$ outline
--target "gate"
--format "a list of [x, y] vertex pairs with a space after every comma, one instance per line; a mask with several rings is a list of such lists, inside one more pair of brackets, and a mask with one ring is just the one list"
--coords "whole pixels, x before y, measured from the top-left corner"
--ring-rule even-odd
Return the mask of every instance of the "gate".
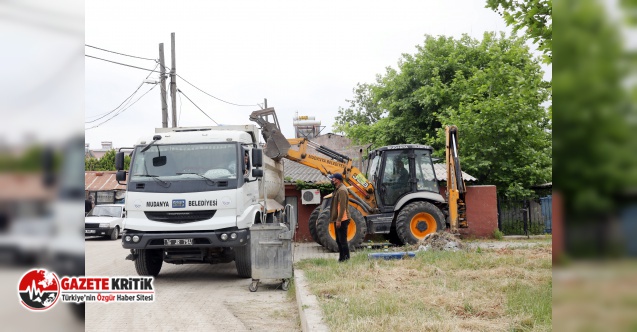
[[552, 201], [551, 196], [540, 198], [511, 198], [498, 196], [498, 228], [506, 235], [537, 235], [547, 233], [551, 233], [551, 219], [552, 215], [551, 204]]

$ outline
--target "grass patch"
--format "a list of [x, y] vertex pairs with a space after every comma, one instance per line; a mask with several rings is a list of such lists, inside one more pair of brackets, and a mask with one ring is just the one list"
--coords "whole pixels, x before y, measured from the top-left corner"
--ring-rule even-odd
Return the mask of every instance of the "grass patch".
[[350, 262], [338, 264], [334, 259], [311, 259], [298, 262], [295, 267], [304, 270], [311, 292], [317, 296], [330, 330], [339, 331], [394, 331], [463, 330], [476, 331], [551, 330], [552, 323], [551, 312], [552, 289], [551, 258], [552, 248], [546, 244], [526, 248], [465, 250], [456, 252], [436, 251], [420, 252], [412, 259], [386, 261], [382, 260], [367, 260], [368, 249], [354, 253]]

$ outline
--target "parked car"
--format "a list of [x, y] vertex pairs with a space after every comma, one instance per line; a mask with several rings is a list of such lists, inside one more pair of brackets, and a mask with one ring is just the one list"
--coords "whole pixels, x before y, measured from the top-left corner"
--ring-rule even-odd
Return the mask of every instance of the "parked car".
[[120, 237], [126, 213], [124, 206], [124, 204], [106, 204], [102, 205], [97, 205], [85, 216], [85, 236], [99, 236], [110, 237], [111, 240], [115, 240]]

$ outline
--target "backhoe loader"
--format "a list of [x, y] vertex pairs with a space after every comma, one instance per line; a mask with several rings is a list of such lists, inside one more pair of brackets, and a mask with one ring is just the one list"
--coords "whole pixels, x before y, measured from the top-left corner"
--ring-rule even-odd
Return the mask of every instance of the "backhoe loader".
[[[415, 244], [429, 234], [445, 231], [448, 227], [452, 233], [457, 234], [459, 228], [467, 228], [465, 197], [465, 188], [458, 155], [457, 130], [455, 126], [446, 127], [446, 149], [447, 183], [446, 198], [441, 195], [432, 160], [433, 148], [427, 145], [409, 144], [386, 146], [375, 149], [368, 154], [367, 176], [353, 165], [351, 158], [304, 138], [286, 139], [281, 132], [274, 108], [269, 108], [252, 112], [249, 119], [260, 125], [266, 144], [263, 152], [269, 157], [276, 160], [285, 158], [318, 170], [325, 176], [335, 173], [341, 173], [349, 193], [349, 213], [352, 221], [349, 225], [347, 236], [350, 249], [360, 245], [367, 234], [382, 234], [394, 244]], [[327, 195], [321, 204], [313, 211], [308, 222], [311, 235], [314, 240], [335, 253], [337, 248], [334, 226], [329, 221], [331, 195]], [[309, 146], [326, 157], [307, 152]]]

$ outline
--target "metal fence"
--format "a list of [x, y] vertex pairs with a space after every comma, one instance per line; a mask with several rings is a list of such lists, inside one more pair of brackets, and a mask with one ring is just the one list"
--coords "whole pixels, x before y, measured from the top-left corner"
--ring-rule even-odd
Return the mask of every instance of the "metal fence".
[[506, 235], [535, 235], [551, 233], [552, 229], [552, 211], [551, 207], [552, 199], [550, 195], [542, 198], [524, 198], [520, 199], [504, 197], [498, 197], [498, 228]]

